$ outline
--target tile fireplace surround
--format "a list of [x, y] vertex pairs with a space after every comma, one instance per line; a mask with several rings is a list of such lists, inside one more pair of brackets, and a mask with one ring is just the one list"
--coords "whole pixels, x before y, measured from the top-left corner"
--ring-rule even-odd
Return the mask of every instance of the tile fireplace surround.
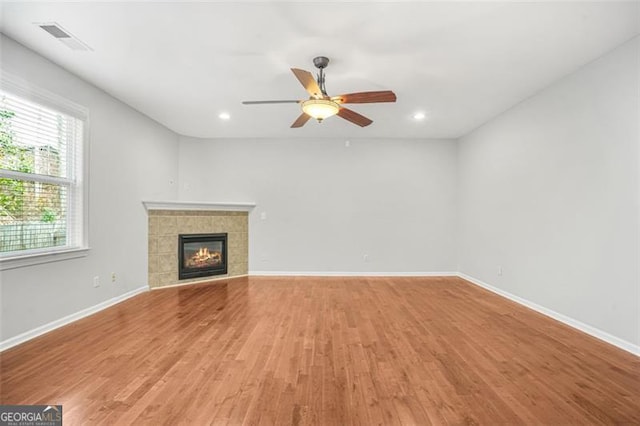
[[[194, 203], [172, 202], [143, 202], [148, 211], [148, 280], [150, 289], [189, 283], [209, 281], [220, 278], [247, 275], [248, 271], [248, 213], [253, 207], [254, 203]], [[228, 273], [224, 275], [178, 280], [178, 234], [228, 233]]]

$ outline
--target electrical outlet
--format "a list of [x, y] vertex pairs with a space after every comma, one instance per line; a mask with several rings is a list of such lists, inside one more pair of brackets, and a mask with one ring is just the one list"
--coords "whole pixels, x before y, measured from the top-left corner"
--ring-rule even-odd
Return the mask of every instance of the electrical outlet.
[[502, 276], [503, 275], [503, 271], [502, 266], [498, 266], [497, 269], [497, 274], [498, 276]]
[[369, 256], [368, 254], [364, 254], [363, 257], [364, 262], [368, 263], [369, 261]]
[[100, 278], [99, 276], [95, 276], [93, 279], [93, 287], [95, 288], [100, 287]]
[[117, 279], [116, 274], [117, 273], [113, 272], [111, 274], [111, 281], [115, 283]]
[[267, 220], [267, 212], [264, 211], [260, 213], [260, 219], [263, 220]]

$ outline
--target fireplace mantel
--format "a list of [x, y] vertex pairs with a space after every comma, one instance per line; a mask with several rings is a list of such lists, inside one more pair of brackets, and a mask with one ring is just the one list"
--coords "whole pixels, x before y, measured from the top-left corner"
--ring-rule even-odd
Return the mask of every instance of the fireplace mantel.
[[158, 210], [194, 211], [235, 211], [250, 212], [256, 205], [256, 203], [250, 202], [199, 202], [177, 201], [141, 201], [147, 211]]

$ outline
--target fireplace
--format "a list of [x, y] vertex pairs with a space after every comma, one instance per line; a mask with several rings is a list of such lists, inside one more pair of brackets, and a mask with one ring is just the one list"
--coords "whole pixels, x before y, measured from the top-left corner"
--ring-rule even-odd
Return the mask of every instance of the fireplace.
[[220, 233], [216, 234], [180, 234], [178, 247], [179, 277], [180, 280], [207, 276], [227, 274], [227, 233]]

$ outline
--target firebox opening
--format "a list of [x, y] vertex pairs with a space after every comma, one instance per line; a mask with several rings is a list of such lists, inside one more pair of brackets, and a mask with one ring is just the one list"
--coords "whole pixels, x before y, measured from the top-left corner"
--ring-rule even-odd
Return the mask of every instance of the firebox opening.
[[219, 234], [180, 234], [178, 247], [179, 271], [179, 279], [187, 279], [192, 278], [226, 274], [227, 272], [227, 233], [221, 233]]

